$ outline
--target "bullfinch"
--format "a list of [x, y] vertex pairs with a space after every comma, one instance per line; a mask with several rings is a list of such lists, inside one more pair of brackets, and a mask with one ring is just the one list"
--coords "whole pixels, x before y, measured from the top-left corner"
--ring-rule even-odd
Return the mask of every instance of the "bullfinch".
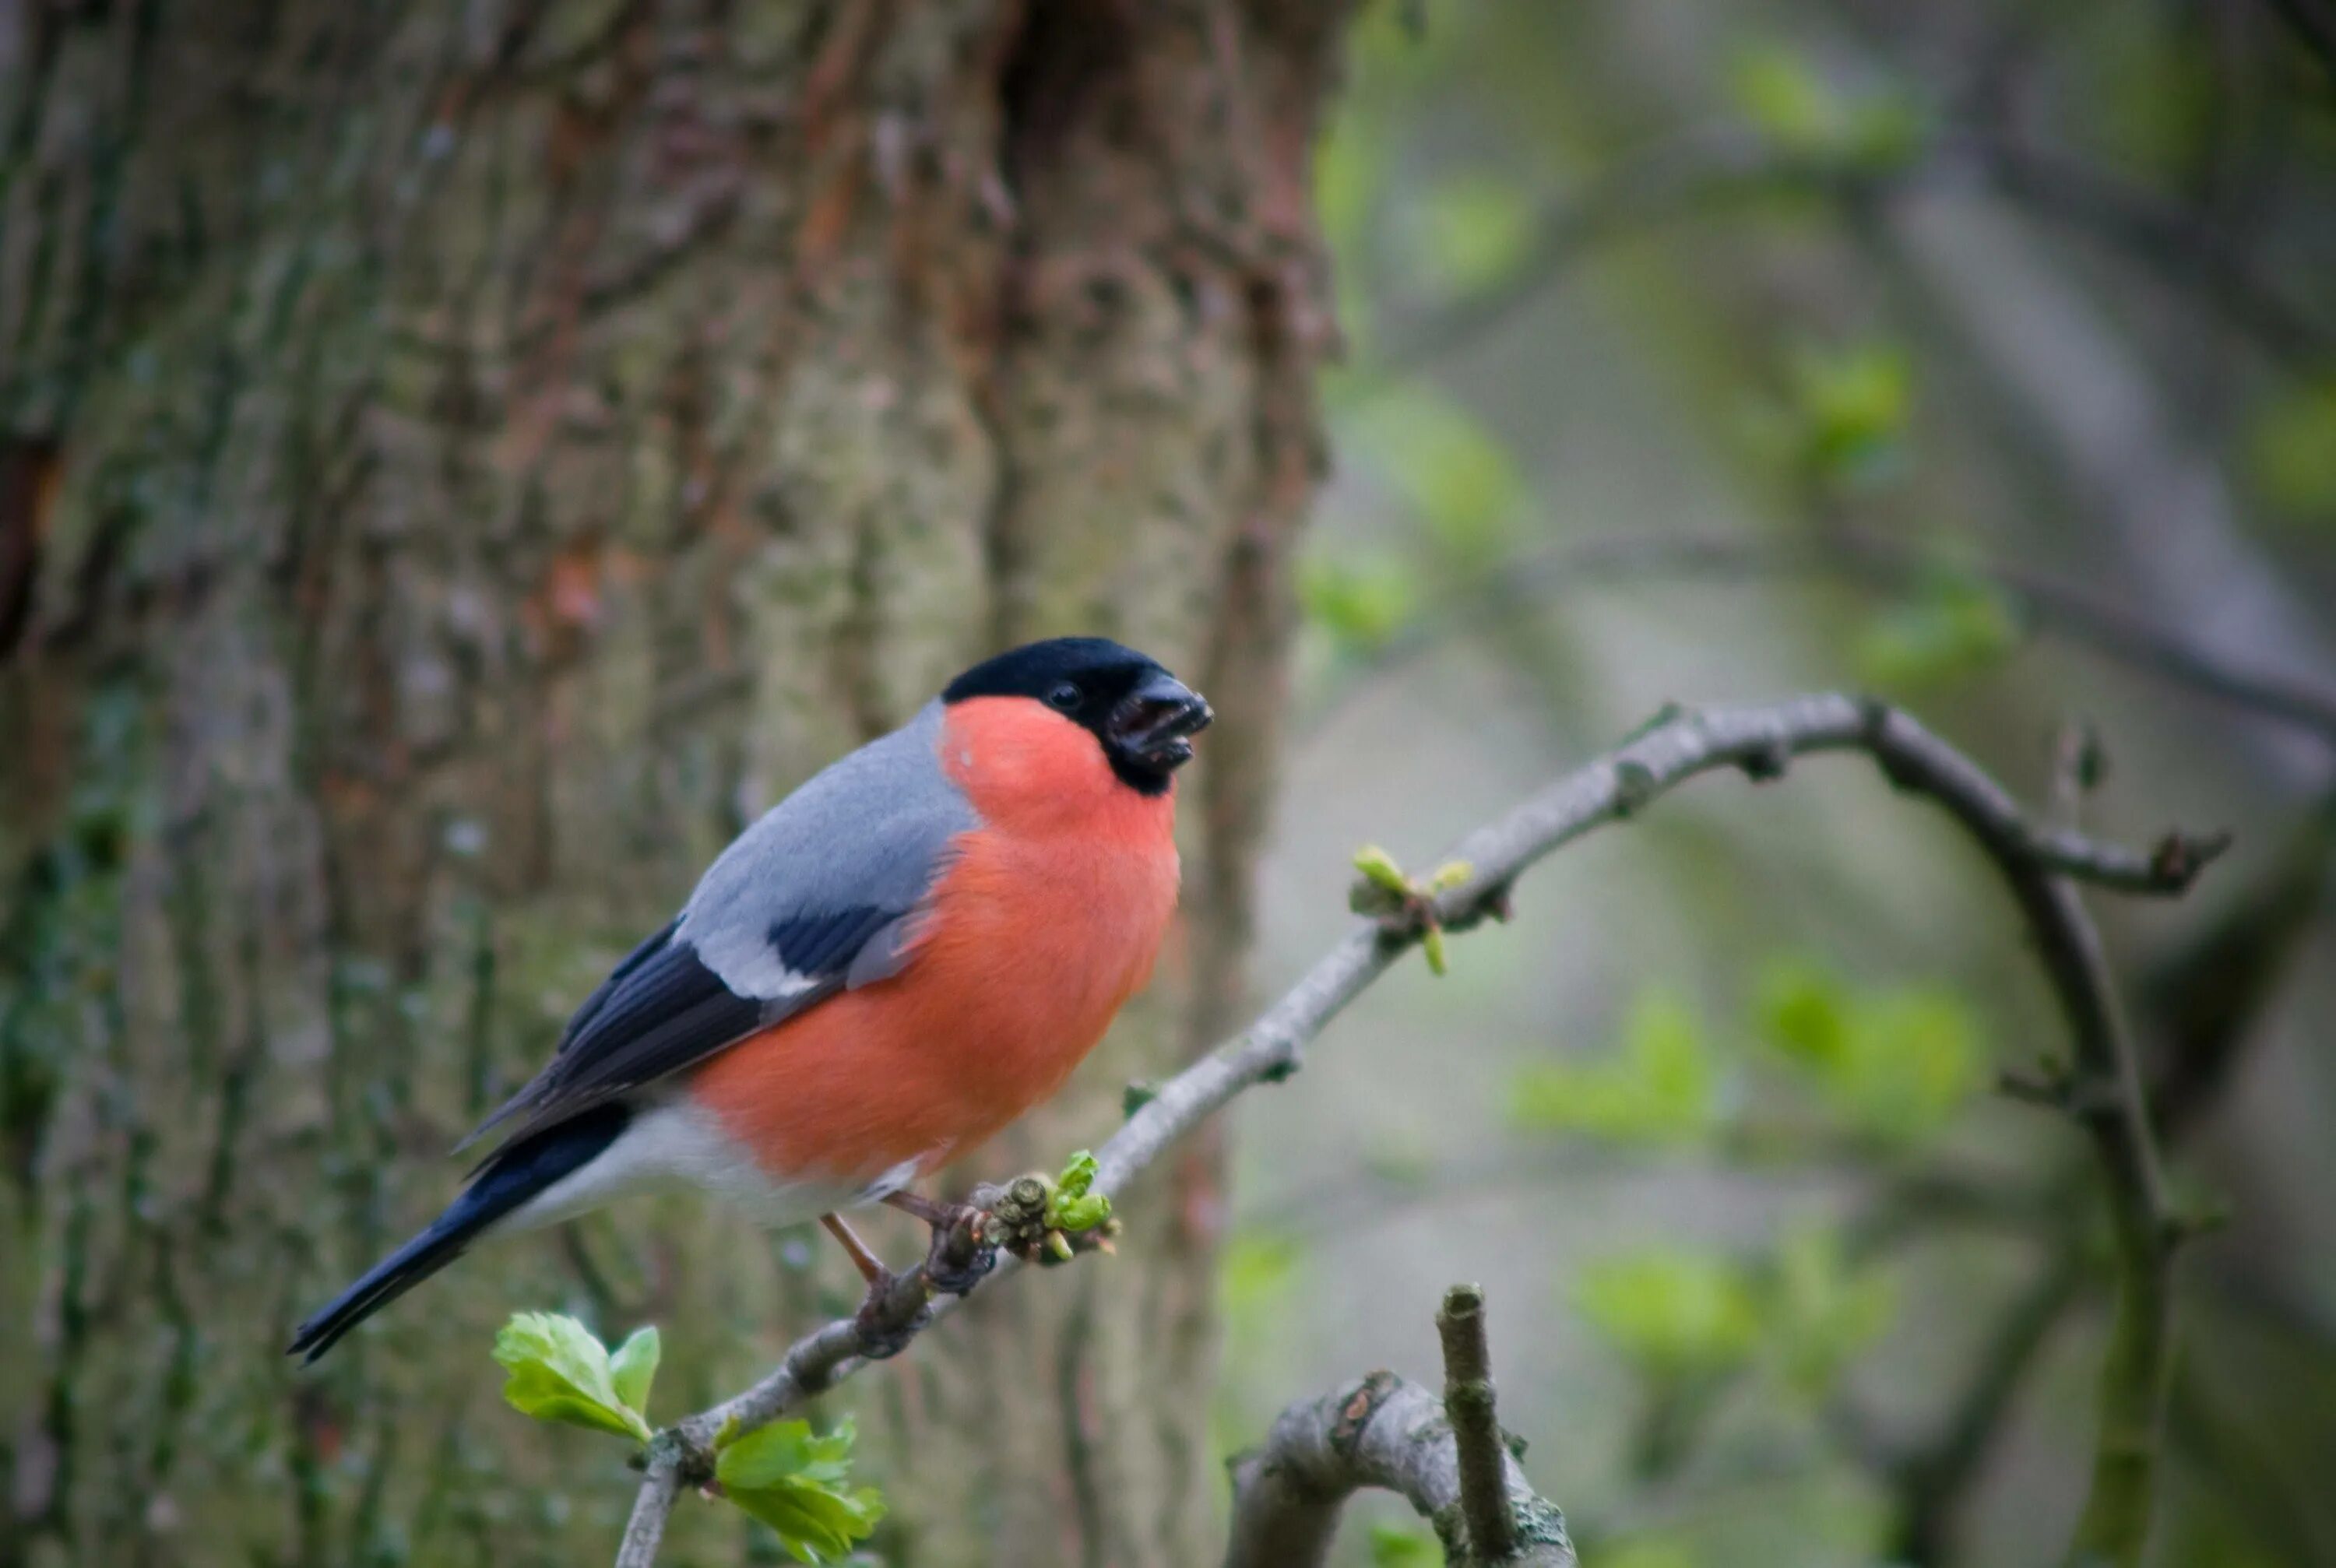
[[941, 1226], [952, 1207], [915, 1197], [910, 1184], [973, 1150], [1060, 1086], [1149, 976], [1178, 897], [1173, 777], [1212, 715], [1206, 702], [1152, 659], [1106, 638], [1072, 638], [1030, 643], [968, 668], [903, 726], [830, 765], [754, 823], [714, 861], [676, 917], [631, 951], [574, 1013], [549, 1065], [471, 1135], [508, 1129], [444, 1213], [299, 1327], [289, 1350], [313, 1361], [358, 1323], [489, 1235], [550, 1225], [635, 1193], [696, 1188], [737, 1203], [767, 1225], [825, 1218], [875, 1285], [881, 1272], [840, 1220], [841, 1210], [886, 1200]]

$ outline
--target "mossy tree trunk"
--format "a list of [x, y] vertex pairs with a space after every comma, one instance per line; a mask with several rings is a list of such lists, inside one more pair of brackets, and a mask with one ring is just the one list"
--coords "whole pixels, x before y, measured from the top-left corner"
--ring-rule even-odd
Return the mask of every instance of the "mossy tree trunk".
[[[278, 1354], [288, 1324], [450, 1195], [447, 1144], [542, 1057], [564, 1013], [742, 822], [832, 755], [904, 718], [949, 672], [1001, 642], [1075, 628], [1122, 635], [1202, 684], [1223, 716], [1185, 794], [1186, 926], [1155, 987], [1064, 1098], [967, 1173], [1002, 1175], [1107, 1133], [1125, 1079], [1159, 1074], [1223, 1024], [1240, 992], [1251, 873], [1279, 726], [1290, 548], [1319, 462], [1309, 377], [1329, 336], [1306, 166], [1341, 20], [1333, 0], [843, 0], [114, 3], [0, 6], [0, 1560], [42, 1563], [589, 1563], [610, 1550], [631, 1489], [611, 1443], [528, 1426], [500, 1407], [486, 1348], [508, 1310], [564, 1306], [613, 1331], [654, 1318], [668, 1331], [661, 1413], [729, 1390], [850, 1290], [822, 1248], [677, 1201], [479, 1252], [306, 1376]], [[1000, 1290], [861, 1389], [870, 1471], [893, 1495], [888, 1562], [1161, 1564], [1203, 1560], [1217, 1485], [1206, 1439], [1215, 1157], [1202, 1149], [1134, 1199], [1122, 1257]], [[686, 1507], [673, 1561], [740, 1561], [755, 1550], [735, 1514]]]

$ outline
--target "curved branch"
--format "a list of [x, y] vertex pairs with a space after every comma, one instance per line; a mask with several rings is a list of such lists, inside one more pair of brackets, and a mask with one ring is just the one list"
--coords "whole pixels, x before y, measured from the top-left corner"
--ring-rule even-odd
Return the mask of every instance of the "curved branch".
[[1229, 1462], [1235, 1498], [1225, 1568], [1317, 1568], [1327, 1560], [1344, 1502], [1358, 1489], [1377, 1488], [1398, 1493], [1435, 1527], [1452, 1568], [1576, 1568], [1562, 1511], [1533, 1491], [1494, 1421], [1482, 1294], [1475, 1286], [1455, 1286], [1436, 1320], [1444, 1341], [1446, 1394], [1443, 1402], [1393, 1373], [1379, 1370], [1317, 1399], [1292, 1404], [1276, 1421], [1264, 1445]]
[[[1361, 920], [1241, 1035], [1163, 1084], [1098, 1151], [1097, 1190], [1116, 1197], [1171, 1144], [1248, 1087], [1285, 1078], [1300, 1066], [1304, 1046], [1416, 941], [1429, 921], [1455, 931], [1505, 911], [1510, 887], [1524, 870], [1598, 826], [1628, 818], [1678, 784], [1712, 770], [1737, 769], [1757, 782], [1779, 777], [1795, 755], [1859, 750], [1875, 757], [1893, 784], [1942, 803], [1998, 862], [2027, 916], [2076, 1041], [2062, 1102], [2092, 1135], [2112, 1188], [2129, 1307], [2112, 1360], [2095, 1495], [2111, 1520], [2130, 1522], [2134, 1483], [2146, 1507], [2164, 1364], [2167, 1268], [2175, 1234], [2128, 1047], [2095, 934], [2069, 879], [2134, 891], [2172, 893], [2183, 891], [2220, 845], [2175, 835], [2148, 855], [2030, 827], [2011, 797], [1961, 753], [1889, 704], [1822, 694], [1767, 705], [1662, 714], [1623, 745], [1563, 777], [1456, 847], [1467, 878], [1421, 904], [1421, 919], [1403, 925]], [[900, 1344], [956, 1306], [955, 1296], [930, 1303], [923, 1266], [905, 1275], [877, 1321], [836, 1320], [796, 1342], [774, 1370], [748, 1390], [658, 1435], [635, 1506], [619, 1568], [648, 1568], [683, 1480], [708, 1472], [717, 1434], [752, 1430], [790, 1411], [864, 1365], [871, 1329]]]

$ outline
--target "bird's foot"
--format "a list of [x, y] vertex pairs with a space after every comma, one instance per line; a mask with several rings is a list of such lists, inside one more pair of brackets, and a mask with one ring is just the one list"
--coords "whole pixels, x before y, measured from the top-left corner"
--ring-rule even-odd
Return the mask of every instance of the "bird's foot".
[[928, 1222], [932, 1237], [921, 1272], [935, 1292], [964, 1296], [995, 1269], [998, 1252], [994, 1216], [979, 1203], [959, 1203], [930, 1200], [907, 1192], [889, 1195], [885, 1202]]

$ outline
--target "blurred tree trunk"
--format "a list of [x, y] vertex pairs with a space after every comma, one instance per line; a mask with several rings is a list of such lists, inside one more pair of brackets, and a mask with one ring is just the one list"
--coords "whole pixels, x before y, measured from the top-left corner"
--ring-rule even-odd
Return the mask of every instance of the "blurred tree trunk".
[[[1240, 996], [1251, 872], [1280, 719], [1289, 547], [1318, 466], [1310, 372], [1329, 336], [1306, 170], [1342, 6], [1258, 0], [630, 4], [630, 0], [48, 4], [0, 4], [0, 1562], [589, 1563], [611, 1550], [631, 1488], [612, 1444], [525, 1425], [500, 1407], [488, 1345], [507, 1310], [564, 1306], [612, 1332], [653, 1317], [668, 1331], [659, 1415], [728, 1390], [851, 1290], [823, 1251], [678, 1202], [482, 1251], [305, 1376], [278, 1354], [288, 1325], [452, 1193], [447, 1144], [541, 1058], [564, 1013], [742, 822], [834, 755], [903, 718], [953, 670], [1003, 641], [1076, 628], [1122, 635], [1203, 686], [1223, 716], [1185, 796], [1187, 930], [1154, 989], [1065, 1099], [967, 1174], [1002, 1175], [1108, 1133], [1125, 1079], [1161, 1073], [1222, 1025]], [[1165, 1563], [1201, 1561], [1217, 1481], [1207, 1439], [1216, 1156], [1201, 1150], [1134, 1199], [1123, 1257], [998, 1291], [860, 1390], [871, 1471], [894, 1499], [888, 1562]], [[688, 1505], [672, 1560], [735, 1561], [752, 1549], [735, 1514]]]

